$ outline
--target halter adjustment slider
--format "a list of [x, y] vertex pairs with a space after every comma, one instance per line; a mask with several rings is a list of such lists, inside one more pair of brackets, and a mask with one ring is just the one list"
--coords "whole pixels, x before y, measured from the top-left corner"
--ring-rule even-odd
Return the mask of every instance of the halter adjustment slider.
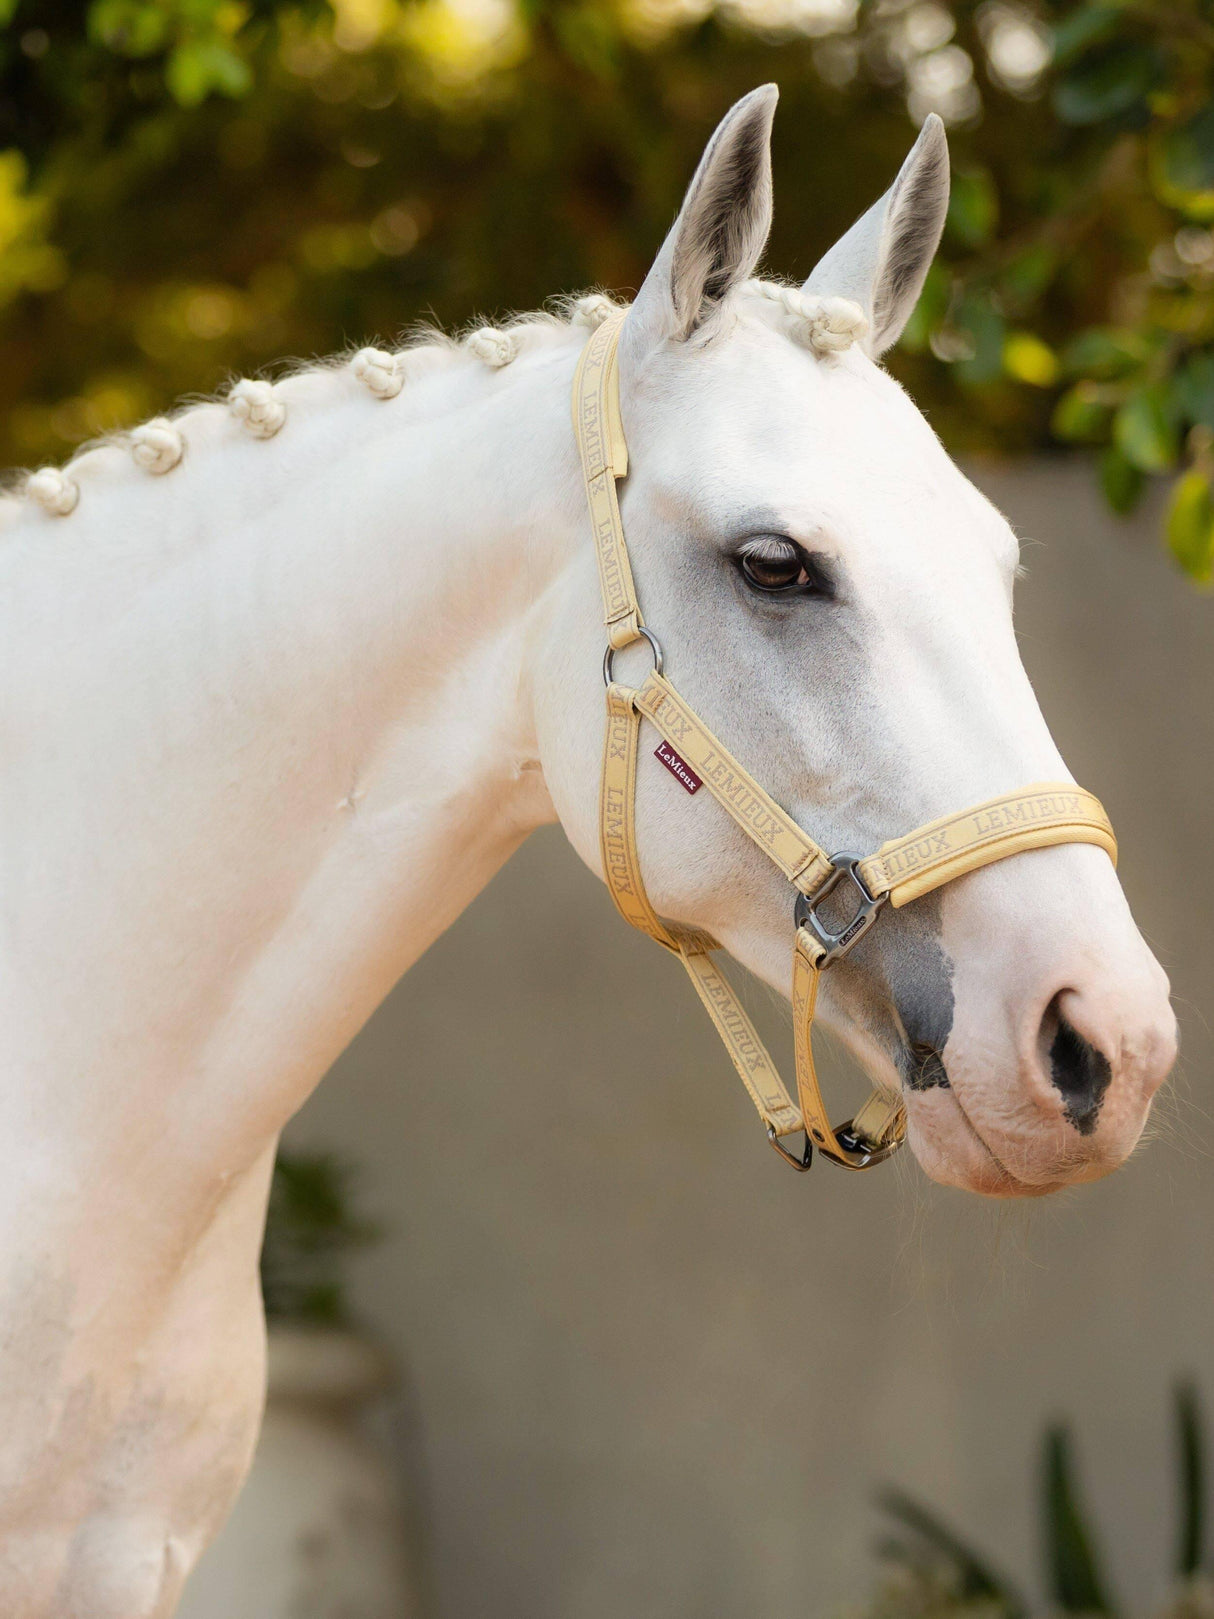
[[847, 1156], [843, 1158], [835, 1158], [833, 1154], [828, 1154], [833, 1161], [848, 1169], [861, 1170], [886, 1161], [905, 1143], [905, 1132], [899, 1132], [884, 1142], [876, 1142], [863, 1135], [857, 1133], [853, 1127], [854, 1121], [850, 1119], [833, 1130], [835, 1137]]
[[[809, 932], [823, 952], [817, 963], [819, 968], [825, 968], [845, 955], [859, 938], [872, 926], [888, 899], [888, 894], [872, 895], [858, 868], [864, 856], [848, 853], [837, 853], [829, 857], [832, 871], [811, 895], [798, 894], [794, 911], [794, 925]], [[854, 914], [840, 930], [834, 931], [818, 916], [817, 909], [845, 879], [850, 879], [859, 896], [859, 904]]]

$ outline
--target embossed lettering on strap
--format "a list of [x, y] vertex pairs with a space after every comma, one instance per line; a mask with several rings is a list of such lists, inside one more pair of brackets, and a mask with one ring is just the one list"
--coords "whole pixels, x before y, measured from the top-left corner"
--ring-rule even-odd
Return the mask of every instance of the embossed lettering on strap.
[[1109, 818], [1096, 797], [1071, 783], [1044, 783], [995, 799], [925, 825], [904, 838], [888, 841], [872, 856], [860, 863], [859, 870], [873, 895], [889, 892], [891, 903], [897, 908], [964, 874], [1024, 850], [1078, 841], [1090, 842], [1104, 849], [1116, 864], [1117, 846]]
[[791, 1099], [767, 1050], [729, 983], [709, 954], [682, 950], [680, 956], [702, 1002], [713, 1021], [730, 1057], [762, 1120], [777, 1138], [794, 1133], [803, 1127], [802, 1115]]
[[635, 795], [637, 755], [641, 716], [633, 701], [635, 693], [614, 684], [607, 688], [607, 715], [600, 811], [600, 837], [605, 875], [611, 896], [624, 919], [677, 955], [686, 970], [762, 1120], [776, 1139], [802, 1129], [801, 1114], [784, 1087], [773, 1061], [725, 975], [710, 956], [720, 946], [705, 932], [659, 919], [648, 898], [642, 877], [635, 833]]
[[818, 887], [831, 870], [827, 855], [759, 785], [719, 741], [664, 677], [652, 671], [634, 697], [635, 704], [740, 826], [761, 847], [799, 890], [808, 894]]
[[576, 371], [573, 396], [574, 426], [580, 452], [597, 557], [605, 620], [610, 644], [618, 650], [636, 640], [643, 622], [638, 605], [617, 499], [616, 480], [627, 473], [627, 451], [619, 409], [617, 342], [622, 315], [600, 325], [588, 340]]
[[600, 844], [606, 880], [614, 902], [625, 920], [677, 955], [686, 949], [702, 952], [720, 948], [706, 931], [660, 920], [649, 901], [641, 872], [635, 830], [636, 775], [640, 721], [631, 690], [614, 684], [607, 687], [607, 715], [600, 801]]

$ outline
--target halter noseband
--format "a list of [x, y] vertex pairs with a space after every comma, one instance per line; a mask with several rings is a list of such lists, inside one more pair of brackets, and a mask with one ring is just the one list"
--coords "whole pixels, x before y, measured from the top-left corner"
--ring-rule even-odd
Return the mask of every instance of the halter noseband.
[[[802, 1172], [810, 1167], [814, 1148], [845, 1169], [865, 1169], [891, 1156], [906, 1138], [906, 1113], [900, 1097], [876, 1088], [853, 1119], [833, 1129], [828, 1121], [813, 1058], [811, 1038], [820, 972], [843, 956], [875, 922], [886, 903], [899, 907], [966, 873], [1025, 850], [1068, 842], [1096, 843], [1116, 861], [1116, 842], [1107, 815], [1095, 797], [1071, 783], [1041, 783], [943, 818], [886, 843], [872, 855], [826, 854], [729, 753], [664, 675], [662, 649], [640, 614], [616, 493], [616, 480], [627, 474], [627, 452], [619, 406], [617, 349], [624, 313], [607, 319], [591, 336], [579, 361], [573, 388], [573, 414], [596, 549], [608, 639], [604, 663], [607, 714], [600, 806], [600, 839], [606, 881], [621, 916], [681, 959], [780, 1156]], [[796, 889], [792, 995], [798, 1103], [794, 1104], [757, 1032], [713, 958], [718, 942], [699, 929], [659, 919], [644, 890], [634, 829], [639, 735], [643, 719], [650, 721], [666, 745], [658, 754], [691, 794], [703, 784]], [[624, 687], [613, 680], [613, 653], [643, 638], [655, 662], [640, 688]], [[853, 890], [858, 909], [840, 931], [832, 932], [818, 908], [841, 883]], [[789, 1150], [787, 1138], [804, 1131], [803, 1151]]]

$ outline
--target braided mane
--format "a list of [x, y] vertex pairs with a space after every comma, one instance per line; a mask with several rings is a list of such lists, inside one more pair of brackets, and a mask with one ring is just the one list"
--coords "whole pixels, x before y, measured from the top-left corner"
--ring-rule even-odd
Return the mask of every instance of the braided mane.
[[[413, 374], [430, 369], [436, 357], [469, 358], [496, 370], [510, 364], [528, 344], [580, 326], [593, 329], [625, 306], [602, 292], [557, 301], [556, 312], [521, 315], [500, 328], [481, 324], [457, 339], [428, 326], [420, 329], [412, 341], [393, 351], [369, 347], [285, 374], [283, 379], [306, 372], [348, 370], [373, 395], [386, 401], [397, 397]], [[105, 436], [79, 448], [64, 468], [46, 466], [23, 476], [8, 495], [0, 497], [0, 517], [14, 517], [22, 501], [31, 501], [52, 516], [67, 517], [78, 507], [81, 490], [76, 473], [91, 451], [114, 444], [127, 448], [137, 468], [151, 476], [165, 476], [181, 463], [188, 443], [190, 415], [200, 407], [194, 404], [169, 417], [157, 417], [126, 432]], [[815, 296], [776, 281], [751, 279], [739, 290], [767, 307], [785, 334], [827, 362], [863, 338], [869, 323], [858, 305], [847, 299]], [[236, 381], [219, 400], [245, 432], [257, 439], [271, 439], [285, 427], [289, 412], [275, 381], [247, 378]]]

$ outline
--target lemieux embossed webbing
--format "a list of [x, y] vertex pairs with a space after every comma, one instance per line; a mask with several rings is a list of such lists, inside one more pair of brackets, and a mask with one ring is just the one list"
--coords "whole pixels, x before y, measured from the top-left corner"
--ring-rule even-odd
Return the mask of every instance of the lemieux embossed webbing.
[[[886, 901], [897, 908], [968, 872], [1028, 849], [1066, 842], [1093, 842], [1116, 860], [1116, 843], [1108, 818], [1096, 798], [1071, 783], [1040, 783], [938, 820], [888, 842], [870, 856], [828, 855], [759, 785], [662, 674], [662, 650], [641, 616], [617, 499], [616, 482], [627, 473], [627, 450], [619, 407], [617, 351], [623, 313], [607, 319], [591, 336], [578, 364], [573, 391], [573, 414], [597, 556], [609, 647], [604, 663], [607, 711], [600, 809], [600, 837], [606, 881], [621, 916], [681, 959], [778, 1152], [798, 1169], [809, 1168], [814, 1148], [843, 1167], [862, 1170], [889, 1157], [905, 1139], [905, 1113], [898, 1095], [875, 1089], [856, 1117], [833, 1129], [827, 1117], [813, 1058], [812, 1029], [820, 972], [843, 955], [874, 922]], [[659, 918], [644, 891], [636, 838], [635, 807], [639, 741], [642, 722], [649, 721], [667, 746], [658, 755], [691, 795], [702, 785], [781, 870], [796, 892], [792, 993], [798, 1100], [794, 1104], [758, 1034], [714, 958], [718, 942], [701, 930]], [[612, 679], [613, 654], [642, 638], [649, 643], [655, 666], [638, 688], [624, 687]], [[858, 909], [839, 932], [831, 932], [816, 908], [843, 880], [852, 883]], [[790, 1151], [785, 1139], [804, 1131], [803, 1151]]]

